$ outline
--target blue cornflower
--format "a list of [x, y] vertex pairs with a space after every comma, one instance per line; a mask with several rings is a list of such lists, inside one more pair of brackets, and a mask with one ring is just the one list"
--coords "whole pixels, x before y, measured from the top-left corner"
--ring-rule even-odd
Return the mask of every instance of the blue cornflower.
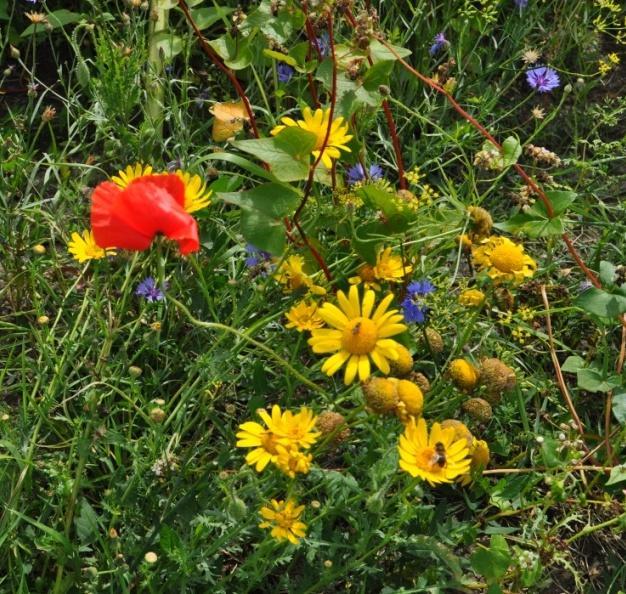
[[[366, 178], [364, 167], [359, 162], [357, 164], [349, 168], [346, 175], [347, 181], [351, 185], [365, 180]], [[372, 164], [369, 168], [369, 178], [374, 181], [382, 178], [384, 174], [383, 169], [377, 164]]]
[[518, 8], [522, 9], [526, 8], [528, 4], [528, 0], [515, 0], [515, 3]]
[[249, 243], [245, 245], [245, 250], [248, 256], [245, 260], [245, 264], [248, 268], [252, 268], [260, 265], [271, 260], [271, 254], [257, 248]]
[[322, 58], [327, 58], [330, 54], [330, 38], [328, 32], [323, 31], [320, 36], [316, 38], [316, 44], [320, 54]]
[[164, 282], [161, 288], [158, 287], [154, 278], [150, 277], [146, 277], [137, 287], [135, 294], [140, 297], [144, 297], [147, 301], [151, 303], [164, 300], [165, 297], [164, 292], [168, 287], [167, 282]]
[[546, 66], [537, 66], [527, 71], [526, 74], [527, 82], [532, 88], [541, 93], [550, 91], [558, 87], [560, 83], [559, 77], [556, 71]]
[[279, 81], [283, 83], [289, 82], [293, 76], [295, 72], [294, 68], [289, 65], [282, 62], [277, 65], [277, 76]]
[[422, 280], [416, 281], [411, 282], [407, 287], [407, 293], [413, 297], [424, 296], [433, 292], [437, 289], [427, 278]]
[[410, 323], [417, 323], [422, 324], [427, 321], [430, 308], [424, 303], [422, 298], [435, 291], [436, 287], [427, 279], [421, 279], [423, 280], [413, 281], [407, 286], [407, 295], [401, 303], [405, 320]]
[[449, 45], [449, 41], [445, 37], [444, 33], [440, 31], [434, 38], [433, 43], [428, 51], [432, 57], [434, 55]]
[[426, 322], [430, 309], [422, 303], [417, 303], [408, 295], [402, 302], [403, 313], [405, 321], [409, 323], [415, 323], [422, 324]]

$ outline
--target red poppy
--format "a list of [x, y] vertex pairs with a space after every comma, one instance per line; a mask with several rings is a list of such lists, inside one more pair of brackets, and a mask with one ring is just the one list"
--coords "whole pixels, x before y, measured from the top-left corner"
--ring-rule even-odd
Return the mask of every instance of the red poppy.
[[197, 224], [194, 218], [184, 210], [185, 187], [179, 176], [172, 174], [142, 176], [131, 182], [126, 188], [122, 189], [110, 182], [102, 182], [95, 189], [92, 196], [91, 223], [96, 243], [103, 248], [116, 248], [141, 251], [149, 248], [154, 237], [159, 233], [178, 243], [182, 255], [199, 250], [199, 244]]

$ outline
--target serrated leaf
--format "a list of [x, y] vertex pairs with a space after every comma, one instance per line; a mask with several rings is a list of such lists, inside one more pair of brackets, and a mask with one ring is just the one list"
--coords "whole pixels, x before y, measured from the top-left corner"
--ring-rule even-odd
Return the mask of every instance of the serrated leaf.
[[165, 524], [160, 527], [159, 536], [160, 546], [166, 553], [171, 554], [182, 547], [182, 542], [179, 536], [172, 528]]
[[86, 499], [82, 499], [80, 505], [80, 511], [74, 521], [77, 534], [82, 544], [88, 544], [94, 541], [99, 531], [98, 520], [98, 516]]
[[[577, 196], [575, 192], [568, 190], [549, 190], [545, 192], [552, 205], [554, 213], [554, 217], [564, 213], [571, 204], [576, 200]], [[538, 203], [542, 204], [539, 200]]]

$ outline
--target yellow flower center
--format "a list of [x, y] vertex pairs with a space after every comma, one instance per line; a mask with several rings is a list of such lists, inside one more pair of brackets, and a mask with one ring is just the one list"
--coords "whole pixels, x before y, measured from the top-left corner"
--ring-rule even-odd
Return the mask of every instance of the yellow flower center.
[[276, 436], [271, 431], [267, 431], [260, 436], [262, 446], [266, 451], [275, 456], [278, 453], [276, 447]]
[[291, 529], [293, 523], [293, 519], [289, 513], [285, 511], [280, 511], [282, 512], [277, 512], [274, 520], [276, 524], [282, 528], [287, 530]]
[[341, 342], [343, 349], [352, 354], [362, 355], [371, 353], [374, 349], [376, 345], [378, 337], [377, 328], [374, 322], [370, 319], [362, 317], [358, 317], [349, 321], [343, 331]]
[[433, 472], [435, 473], [441, 471], [445, 468], [446, 464], [445, 456], [442, 456], [436, 452], [434, 448], [428, 447], [422, 450], [416, 457], [416, 465], [423, 470], [429, 472]]
[[490, 259], [494, 267], [495, 267], [502, 272], [509, 273], [521, 270], [524, 264], [524, 259], [522, 251], [519, 247], [515, 245], [501, 244], [492, 251]]

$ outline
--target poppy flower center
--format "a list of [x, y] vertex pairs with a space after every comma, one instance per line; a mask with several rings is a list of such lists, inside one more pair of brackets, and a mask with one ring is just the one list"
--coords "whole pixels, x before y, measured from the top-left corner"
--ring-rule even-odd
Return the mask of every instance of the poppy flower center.
[[343, 331], [341, 342], [343, 349], [352, 354], [363, 355], [372, 352], [375, 348], [378, 337], [377, 328], [374, 322], [370, 319], [362, 317], [358, 317], [349, 321]]
[[493, 266], [502, 272], [509, 273], [523, 269], [524, 259], [523, 254], [517, 246], [500, 245], [491, 252], [490, 258]]

